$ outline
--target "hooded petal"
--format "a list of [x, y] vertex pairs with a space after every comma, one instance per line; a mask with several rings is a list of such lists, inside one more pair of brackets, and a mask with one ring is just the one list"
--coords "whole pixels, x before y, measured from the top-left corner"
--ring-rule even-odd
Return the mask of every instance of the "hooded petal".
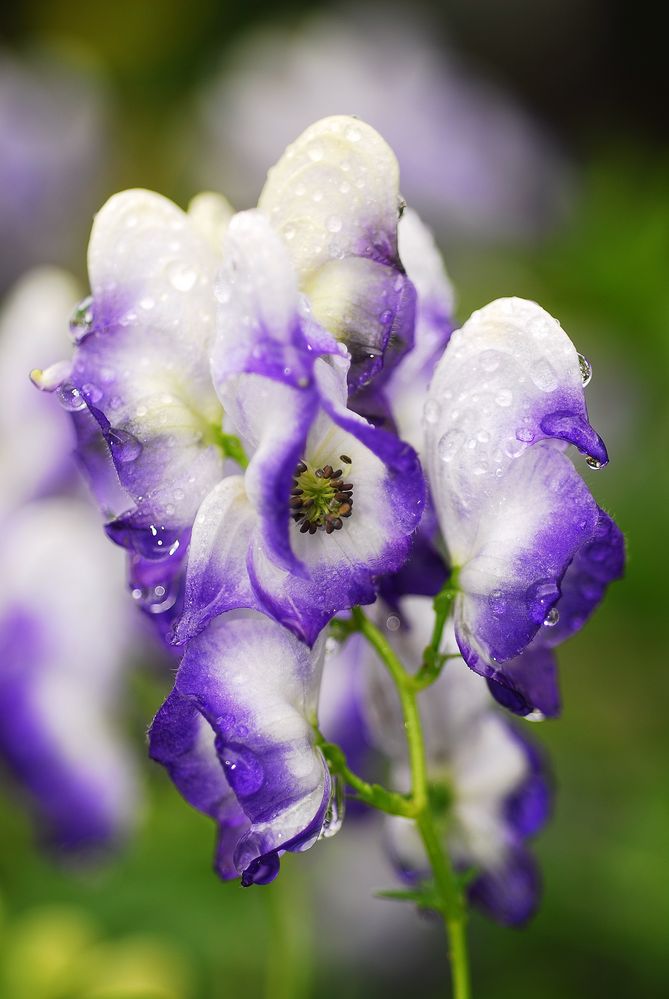
[[137, 805], [136, 772], [116, 724], [117, 704], [133, 637], [132, 610], [122, 587], [123, 563], [120, 553], [106, 544], [89, 509], [71, 501], [45, 500], [27, 506], [12, 518], [3, 545], [0, 587], [0, 754], [31, 804], [41, 836], [58, 849], [75, 850], [108, 846], [130, 830]]
[[501, 478], [532, 443], [549, 437], [575, 444], [578, 449], [603, 464], [608, 460], [604, 444], [589, 424], [585, 404], [579, 355], [557, 321], [535, 303], [520, 299], [500, 299], [473, 314], [463, 328], [453, 334], [430, 385], [425, 422], [426, 457], [430, 483], [445, 538], [454, 564], [463, 565], [470, 556], [480, 524], [480, 511], [498, 492]]
[[[169, 201], [150, 191], [126, 191], [111, 198], [96, 216], [89, 247], [89, 273], [92, 295], [73, 316], [71, 328], [78, 344], [70, 374], [62, 379], [59, 391], [61, 401], [76, 416], [86, 409], [97, 421], [101, 443], [108, 451], [120, 482], [133, 504], [110, 532], [114, 539], [148, 557], [162, 557], [168, 542], [155, 537], [175, 538], [190, 526], [202, 497], [221, 476], [223, 460], [218, 444], [222, 414], [210, 379], [208, 354], [213, 332], [213, 277], [219, 259], [196, 222]], [[88, 426], [79, 456], [85, 464], [90, 450], [90, 430]], [[89, 470], [95, 476], [111, 470], [97, 461]]]
[[522, 926], [535, 914], [541, 893], [541, 879], [537, 863], [531, 852], [523, 846], [517, 846], [508, 856], [503, 866], [487, 872], [479, 877], [469, 886], [468, 895], [471, 901], [491, 918], [503, 925], [512, 926]]
[[309, 296], [317, 320], [350, 348], [353, 360], [350, 378], [353, 389], [361, 387], [384, 367], [384, 352], [390, 347], [397, 357], [412, 343], [415, 305], [415, 293], [402, 268], [397, 251], [397, 226], [399, 215], [399, 170], [393, 153], [381, 137], [367, 124], [347, 116], [332, 116], [310, 126], [286, 151], [276, 166], [271, 169], [258, 204], [287, 243], [303, 291]]
[[189, 699], [215, 732], [218, 761], [249, 824], [236, 841], [232, 861], [244, 884], [269, 881], [277, 874], [280, 852], [305, 850], [317, 839], [323, 827], [331, 790], [329, 774], [320, 750], [315, 747], [313, 733], [323, 657], [322, 643], [313, 653], [280, 626], [261, 615], [250, 613], [218, 616], [202, 634], [188, 644], [175, 686], [179, 696]]

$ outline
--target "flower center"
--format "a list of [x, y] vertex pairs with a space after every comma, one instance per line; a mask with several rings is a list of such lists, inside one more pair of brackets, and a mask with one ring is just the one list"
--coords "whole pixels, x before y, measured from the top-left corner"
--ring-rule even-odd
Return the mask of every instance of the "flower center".
[[[315, 534], [319, 530], [325, 530], [328, 535], [343, 527], [343, 519], [351, 516], [353, 504], [353, 483], [344, 481], [344, 472], [342, 468], [335, 468], [328, 464], [318, 468], [311, 467], [306, 461], [301, 461], [295, 470], [290, 502], [291, 514], [294, 521], [299, 524], [301, 533]], [[340, 460], [344, 466], [351, 465], [351, 458], [346, 455], [340, 455]]]

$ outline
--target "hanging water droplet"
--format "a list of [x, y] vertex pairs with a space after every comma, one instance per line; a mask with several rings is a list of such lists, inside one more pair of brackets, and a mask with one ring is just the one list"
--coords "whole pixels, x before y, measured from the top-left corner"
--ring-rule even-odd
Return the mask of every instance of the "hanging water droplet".
[[395, 615], [390, 615], [386, 620], [386, 627], [388, 631], [392, 632], [396, 632], [400, 627], [401, 623], [399, 617]]
[[335, 775], [332, 776], [332, 788], [330, 800], [325, 814], [322, 828], [318, 838], [330, 838], [336, 834], [341, 828], [344, 820], [345, 808], [344, 790], [340, 779]]
[[591, 380], [592, 376], [592, 365], [584, 355], [577, 353], [581, 377], [583, 387], [587, 386]]
[[547, 627], [554, 627], [558, 623], [560, 615], [559, 611], [556, 607], [552, 607], [549, 611], [544, 620], [543, 625]]
[[75, 412], [80, 411], [86, 408], [86, 401], [80, 390], [69, 383], [65, 383], [57, 389], [56, 395], [63, 408], [70, 412]]
[[114, 456], [119, 462], [126, 463], [136, 460], [139, 456], [142, 450], [142, 444], [135, 436], [128, 432], [117, 428], [110, 428], [105, 435]]
[[535, 708], [535, 710], [524, 716], [524, 720], [533, 723], [539, 723], [544, 721], [546, 716], [539, 710]]
[[71, 338], [75, 344], [79, 344], [92, 332], [94, 320], [93, 307], [93, 297], [89, 295], [85, 298], [76, 306], [71, 315], [69, 322], [69, 330]]
[[591, 456], [587, 456], [585, 460], [588, 467], [594, 470], [598, 470], [603, 467], [603, 463], [597, 459]]

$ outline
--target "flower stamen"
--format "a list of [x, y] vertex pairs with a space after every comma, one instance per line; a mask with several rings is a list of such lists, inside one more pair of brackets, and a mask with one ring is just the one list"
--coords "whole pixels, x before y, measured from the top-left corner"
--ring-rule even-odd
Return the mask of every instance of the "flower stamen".
[[[342, 482], [343, 470], [327, 464], [317, 468], [310, 467], [304, 460], [296, 466], [289, 502], [289, 507], [292, 518], [300, 527], [300, 533], [313, 535], [320, 529], [330, 534], [343, 528], [343, 519], [352, 516], [354, 484], [350, 482]], [[346, 465], [352, 465], [352, 460], [346, 455], [341, 455], [340, 460]]]

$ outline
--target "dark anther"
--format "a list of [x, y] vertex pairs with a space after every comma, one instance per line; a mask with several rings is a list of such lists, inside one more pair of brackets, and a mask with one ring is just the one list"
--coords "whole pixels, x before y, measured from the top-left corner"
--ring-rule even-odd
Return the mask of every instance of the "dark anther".
[[296, 475], [300, 475], [307, 471], [307, 467], [305, 463], [304, 462], [300, 462], [297, 467], [296, 470]]
[[323, 469], [318, 468], [315, 472], [316, 477], [320, 478], [324, 477], [324, 473]]
[[340, 454], [340, 459], [343, 463], [347, 464], [351, 464], [352, 460], [349, 456], [342, 454], [341, 456]]
[[329, 478], [332, 476], [333, 472], [332, 466], [328, 465], [327, 465], [323, 467], [322, 471], [323, 475], [325, 478]]
[[343, 474], [343, 472], [340, 468], [332, 473], [331, 478], [335, 479], [341, 477]]
[[[341, 481], [344, 473], [341, 468], [335, 469], [330, 463], [318, 468], [309, 467], [306, 462], [302, 461], [297, 465], [293, 478], [293, 483], [289, 499], [289, 514], [299, 527], [301, 533], [313, 536], [320, 530], [324, 530], [328, 535], [343, 528], [343, 519], [352, 516], [354, 483]], [[340, 459], [346, 464], [352, 464], [351, 459], [344, 454]]]

